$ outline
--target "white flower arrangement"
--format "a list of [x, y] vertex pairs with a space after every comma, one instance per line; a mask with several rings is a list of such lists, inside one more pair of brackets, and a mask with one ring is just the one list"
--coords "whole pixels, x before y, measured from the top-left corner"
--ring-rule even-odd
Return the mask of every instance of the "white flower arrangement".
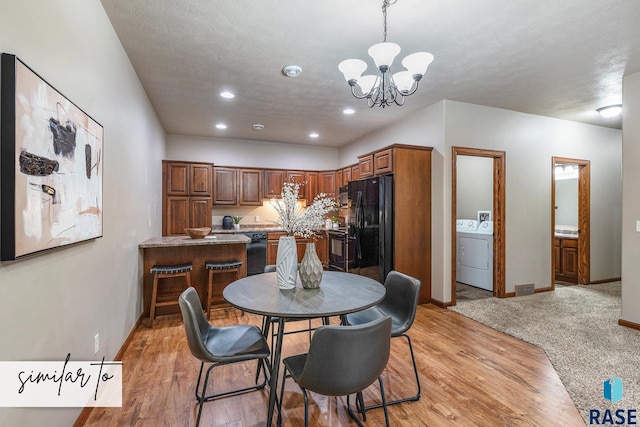
[[297, 203], [299, 191], [302, 184], [291, 181], [283, 183], [283, 188], [281, 194], [282, 199], [271, 198], [270, 203], [279, 214], [279, 221], [277, 222], [285, 231], [288, 235], [292, 235], [307, 238], [311, 237], [315, 235], [315, 230], [323, 226], [325, 222], [324, 216], [338, 208], [336, 202], [324, 193], [318, 194], [314, 199], [311, 205], [305, 209]]

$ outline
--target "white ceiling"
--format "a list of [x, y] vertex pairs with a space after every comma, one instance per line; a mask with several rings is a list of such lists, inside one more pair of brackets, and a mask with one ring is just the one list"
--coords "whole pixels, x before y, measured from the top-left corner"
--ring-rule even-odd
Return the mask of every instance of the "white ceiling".
[[[620, 119], [600, 119], [594, 109], [609, 104], [621, 103], [622, 76], [640, 72], [640, 0], [400, 0], [388, 8], [388, 40], [399, 44], [403, 49], [396, 61], [414, 51], [428, 51], [436, 56], [415, 94], [407, 98], [404, 107], [368, 108], [365, 101], [354, 99], [337, 65], [344, 59], [359, 58], [368, 62], [371, 73], [374, 65], [366, 53], [370, 45], [382, 41], [382, 0], [101, 0], [109, 17], [167, 133], [330, 146], [341, 146], [416, 111], [445, 99], [618, 128], [622, 127]], [[301, 77], [289, 78], [280, 73], [284, 65], [296, 64], [304, 68]], [[235, 92], [237, 97], [229, 101], [218, 95], [223, 89]], [[357, 110], [351, 117], [341, 113], [347, 106]], [[228, 124], [226, 131], [214, 128], [219, 121]], [[265, 124], [265, 130], [254, 131], [253, 123]], [[321, 135], [314, 141], [307, 136], [313, 130]]]

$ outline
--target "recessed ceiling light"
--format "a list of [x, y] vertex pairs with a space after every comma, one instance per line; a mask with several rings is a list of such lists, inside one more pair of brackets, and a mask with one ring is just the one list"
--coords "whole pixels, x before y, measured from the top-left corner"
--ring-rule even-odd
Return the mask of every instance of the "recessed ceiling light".
[[318, 138], [319, 136], [320, 135], [316, 132], [313, 132], [309, 134], [309, 137], [312, 138]]
[[257, 123], [253, 125], [253, 129], [256, 130], [262, 130], [266, 127], [262, 124]]
[[354, 114], [355, 112], [355, 110], [351, 108], [347, 108], [343, 110], [343, 114], [348, 115]]
[[216, 128], [219, 129], [226, 129], [227, 127], [227, 125], [223, 123], [218, 123], [217, 125], [216, 123]]
[[622, 109], [622, 105], [620, 104], [614, 104], [616, 105], [611, 105], [599, 108], [595, 111], [599, 112], [602, 117], [606, 118], [610, 118], [618, 116], [621, 113]]
[[299, 76], [302, 72], [302, 68], [300, 66], [294, 65], [287, 65], [289, 66], [285, 66], [282, 70], [283, 74], [289, 77], [295, 77]]
[[231, 92], [227, 91], [224, 91], [220, 93], [220, 96], [224, 98], [231, 99], [235, 97], [235, 94]]

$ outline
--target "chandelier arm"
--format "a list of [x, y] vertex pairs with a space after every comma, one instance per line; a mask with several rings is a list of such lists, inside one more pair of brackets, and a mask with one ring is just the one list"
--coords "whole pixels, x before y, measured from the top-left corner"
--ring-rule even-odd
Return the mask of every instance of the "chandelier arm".
[[361, 96], [356, 94], [355, 91], [355, 85], [349, 87], [351, 87], [351, 92], [354, 97], [358, 99], [363, 99], [367, 98], [367, 94], [365, 94]]

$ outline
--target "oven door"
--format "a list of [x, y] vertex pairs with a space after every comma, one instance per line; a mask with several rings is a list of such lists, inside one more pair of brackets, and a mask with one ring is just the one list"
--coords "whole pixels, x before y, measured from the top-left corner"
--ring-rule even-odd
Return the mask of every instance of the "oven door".
[[347, 243], [348, 237], [346, 233], [333, 232], [329, 231], [328, 233], [329, 239], [329, 270], [347, 271]]

